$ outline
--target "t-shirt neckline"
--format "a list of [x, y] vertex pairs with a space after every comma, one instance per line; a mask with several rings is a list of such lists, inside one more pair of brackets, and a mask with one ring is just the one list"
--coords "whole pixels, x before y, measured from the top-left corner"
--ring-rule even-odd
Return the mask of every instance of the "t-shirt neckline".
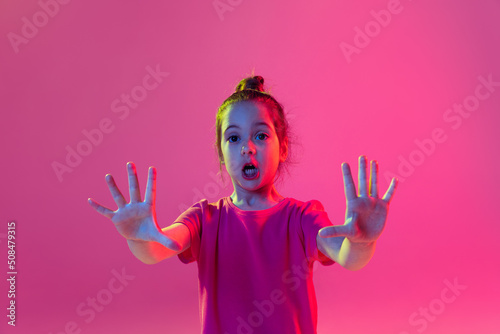
[[241, 209], [234, 204], [231, 199], [229, 195], [225, 199], [225, 200], [229, 207], [231, 208], [237, 213], [241, 215], [268, 215], [274, 213], [287, 203], [289, 202], [290, 198], [286, 197], [281, 201], [275, 205], [269, 208], [261, 210], [245, 210]]

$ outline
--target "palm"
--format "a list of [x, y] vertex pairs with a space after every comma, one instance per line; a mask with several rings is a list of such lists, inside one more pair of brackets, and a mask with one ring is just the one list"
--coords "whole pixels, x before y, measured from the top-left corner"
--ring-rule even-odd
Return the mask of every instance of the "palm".
[[335, 226], [324, 228], [326, 231], [321, 234], [326, 237], [343, 236], [348, 238], [351, 242], [364, 243], [368, 243], [376, 241], [384, 229], [387, 218], [389, 204], [394, 194], [397, 183], [396, 179], [392, 180], [388, 190], [382, 198], [378, 198], [377, 177], [377, 163], [372, 160], [369, 184], [369, 188], [367, 187], [366, 172], [366, 158], [362, 155], [359, 160], [358, 184], [359, 190], [357, 195], [350, 168], [347, 163], [342, 163], [342, 168], [344, 180], [344, 186], [346, 198], [346, 207], [345, 224], [340, 226]]
[[351, 200], [347, 200], [346, 221], [348, 221], [350, 217], [355, 217], [357, 218], [352, 220], [352, 232], [349, 239], [354, 242], [368, 242], [375, 241], [381, 234], [384, 228], [387, 216], [388, 209], [388, 205], [384, 200], [377, 198], [365, 198], [359, 197]]
[[138, 203], [130, 203], [125, 205], [125, 207], [120, 208], [116, 211], [111, 219], [117, 229], [121, 235], [128, 239], [141, 240], [150, 240], [150, 236], [153, 235], [155, 226], [155, 219], [153, 209], [153, 207], [143, 202]]
[[159, 228], [156, 222], [155, 205], [156, 171], [152, 166], [149, 170], [145, 199], [141, 201], [139, 186], [135, 167], [132, 163], [128, 163], [128, 170], [130, 201], [128, 204], [117, 187], [112, 175], [106, 175], [106, 180], [111, 193], [118, 208], [115, 212], [89, 199], [90, 205], [97, 211], [112, 221], [120, 234], [127, 239], [132, 240], [155, 241], [160, 237]]

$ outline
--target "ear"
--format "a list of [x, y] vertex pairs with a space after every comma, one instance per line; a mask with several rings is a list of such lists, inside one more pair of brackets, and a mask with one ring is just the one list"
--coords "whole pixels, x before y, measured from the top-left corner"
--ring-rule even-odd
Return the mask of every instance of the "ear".
[[289, 143], [285, 142], [281, 145], [280, 146], [280, 162], [285, 162], [287, 158], [288, 154], [288, 144]]

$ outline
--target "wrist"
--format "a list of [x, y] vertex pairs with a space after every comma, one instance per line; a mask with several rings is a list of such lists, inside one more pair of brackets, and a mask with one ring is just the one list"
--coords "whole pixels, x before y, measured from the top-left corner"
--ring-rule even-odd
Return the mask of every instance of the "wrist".
[[351, 270], [358, 270], [362, 268], [369, 262], [373, 255], [375, 251], [375, 241], [365, 242], [353, 242], [346, 237], [340, 251], [339, 257], [341, 260], [340, 264], [345, 268]]
[[155, 241], [167, 248], [174, 251], [178, 251], [181, 249], [181, 245], [171, 236], [167, 234], [162, 230], [160, 230], [159, 233], [158, 237]]
[[364, 248], [371, 248], [375, 247], [376, 243], [376, 240], [370, 241], [369, 242], [353, 241], [347, 237], [345, 239], [348, 241], [351, 246], [351, 247]]

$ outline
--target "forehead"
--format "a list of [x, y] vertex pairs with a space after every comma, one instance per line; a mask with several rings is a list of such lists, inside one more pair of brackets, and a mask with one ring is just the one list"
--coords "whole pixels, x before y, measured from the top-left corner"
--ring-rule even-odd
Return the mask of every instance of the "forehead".
[[272, 127], [273, 123], [271, 115], [266, 104], [260, 102], [246, 101], [242, 101], [233, 104], [229, 106], [223, 117], [222, 122], [222, 129], [224, 129], [231, 125], [237, 125], [241, 127], [246, 126], [250, 126], [254, 124], [261, 123], [265, 123]]

